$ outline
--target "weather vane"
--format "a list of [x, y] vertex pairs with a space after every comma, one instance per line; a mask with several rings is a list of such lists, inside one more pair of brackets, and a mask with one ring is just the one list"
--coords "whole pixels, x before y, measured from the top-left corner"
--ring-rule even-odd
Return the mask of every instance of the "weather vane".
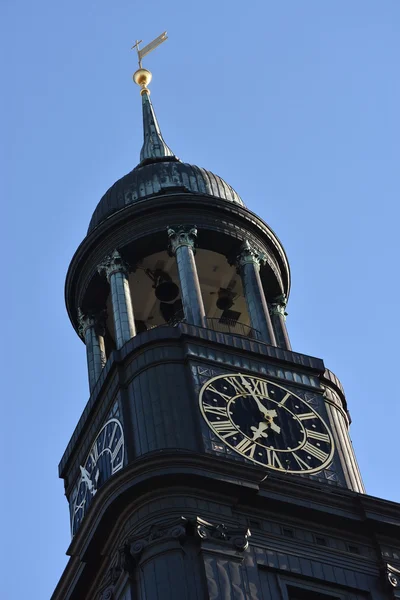
[[142, 59], [148, 54], [162, 43], [168, 39], [166, 30], [165, 31], [142, 49], [139, 49], [139, 44], [141, 44], [142, 40], [138, 41], [138, 39], [131, 49], [135, 49], [136, 47], [138, 58], [139, 69], [142, 69]]

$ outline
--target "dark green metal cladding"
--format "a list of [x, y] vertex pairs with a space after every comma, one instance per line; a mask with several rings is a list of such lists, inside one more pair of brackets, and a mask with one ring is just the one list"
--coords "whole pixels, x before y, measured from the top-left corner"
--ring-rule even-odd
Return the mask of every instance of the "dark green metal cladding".
[[172, 151], [165, 142], [162, 135], [150, 98], [149, 93], [142, 93], [143, 124], [144, 138], [144, 142], [141, 150], [140, 159], [142, 164], [156, 160], [169, 157], [177, 159]]
[[137, 167], [116, 182], [106, 193], [100, 201], [94, 212], [89, 226], [88, 233], [114, 213], [138, 201], [157, 195], [179, 192], [191, 193], [195, 195], [210, 196], [238, 204], [244, 206], [243, 201], [233, 188], [220, 177], [200, 167], [180, 162], [171, 158], [165, 158], [145, 165]]

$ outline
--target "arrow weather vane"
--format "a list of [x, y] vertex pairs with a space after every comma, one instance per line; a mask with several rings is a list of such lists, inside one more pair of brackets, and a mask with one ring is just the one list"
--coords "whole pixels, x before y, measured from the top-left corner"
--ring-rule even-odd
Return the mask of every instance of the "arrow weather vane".
[[139, 69], [142, 69], [142, 59], [148, 54], [162, 43], [168, 39], [166, 30], [165, 31], [142, 49], [139, 49], [139, 44], [141, 44], [142, 40], [138, 41], [138, 39], [131, 49], [135, 49], [136, 47], [138, 57]]

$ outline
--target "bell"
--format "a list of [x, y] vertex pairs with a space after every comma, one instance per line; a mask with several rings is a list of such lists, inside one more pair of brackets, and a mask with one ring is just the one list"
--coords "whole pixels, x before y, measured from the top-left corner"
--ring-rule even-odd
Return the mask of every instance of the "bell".
[[155, 288], [155, 294], [156, 298], [162, 302], [170, 302], [176, 299], [179, 294], [179, 289], [177, 285], [173, 281], [169, 280], [164, 280], [159, 283]]
[[179, 299], [172, 303], [160, 302], [160, 311], [163, 318], [166, 323], [170, 323], [174, 321], [182, 321], [183, 317], [182, 301]]
[[217, 308], [223, 311], [230, 309], [233, 305], [233, 301], [234, 295], [232, 291], [229, 289], [221, 288], [218, 292], [218, 299], [216, 303]]

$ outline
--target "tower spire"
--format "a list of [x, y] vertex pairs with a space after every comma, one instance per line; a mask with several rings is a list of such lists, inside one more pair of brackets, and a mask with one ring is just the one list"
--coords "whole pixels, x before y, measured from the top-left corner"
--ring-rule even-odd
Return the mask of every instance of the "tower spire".
[[144, 56], [150, 52], [167, 39], [166, 32], [164, 32], [140, 51], [139, 46], [140, 42], [138, 40], [132, 48], [136, 48], [138, 54], [139, 68], [133, 75], [134, 82], [140, 86], [141, 90], [143, 118], [144, 142], [141, 150], [140, 157], [141, 164], [146, 163], [165, 158], [174, 160], [178, 160], [163, 138], [152, 103], [150, 99], [150, 92], [148, 86], [152, 79], [152, 73], [148, 70], [142, 67], [142, 60]]

